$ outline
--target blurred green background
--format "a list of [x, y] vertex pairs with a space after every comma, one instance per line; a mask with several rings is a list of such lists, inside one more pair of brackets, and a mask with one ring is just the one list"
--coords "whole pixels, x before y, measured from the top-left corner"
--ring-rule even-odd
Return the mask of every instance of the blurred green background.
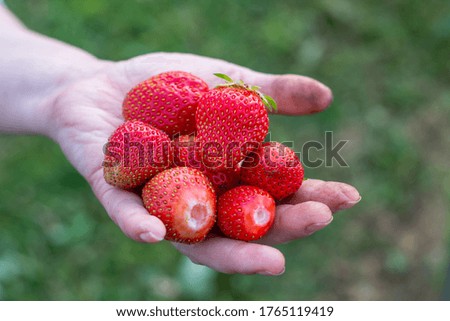
[[294, 140], [297, 151], [306, 140], [324, 141], [324, 131], [333, 131], [335, 140], [350, 140], [341, 152], [350, 167], [342, 168], [336, 166], [305, 170], [308, 177], [348, 182], [358, 188], [364, 199], [353, 209], [337, 214], [331, 226], [306, 239], [280, 246], [287, 259], [287, 269], [284, 275], [277, 277], [226, 275], [195, 265], [180, 255], [166, 241], [156, 245], [139, 244], [126, 238], [110, 220], [91, 192], [89, 186], [67, 162], [57, 146], [46, 138], [0, 136], [0, 300], [183, 300], [187, 299], [310, 300], [322, 299], [339, 300], [424, 300], [440, 298], [449, 259], [450, 237], [450, 165], [450, 80], [450, 1], [375, 1], [324, 0], [312, 1], [255, 1], [47, 0], [17, 1], [9, 0], [8, 6], [30, 28], [82, 48], [103, 59], [119, 60], [154, 51], [187, 52], [220, 58], [264, 72], [302, 74], [319, 79], [333, 89], [335, 99], [331, 107], [321, 114], [303, 117], [272, 116], [271, 121], [272, 140]]

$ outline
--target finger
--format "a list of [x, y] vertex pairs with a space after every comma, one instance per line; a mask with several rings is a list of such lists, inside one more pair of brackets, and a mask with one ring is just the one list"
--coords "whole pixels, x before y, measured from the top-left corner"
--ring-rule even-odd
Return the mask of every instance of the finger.
[[280, 251], [274, 248], [264, 245], [240, 241], [219, 237], [215, 237], [206, 240], [200, 243], [191, 245], [176, 243], [173, 244], [179, 251], [190, 258], [194, 263], [204, 265], [223, 273], [255, 274], [270, 275], [279, 275], [283, 273], [285, 268], [285, 261], [284, 257]]
[[268, 95], [272, 96], [277, 103], [279, 113], [290, 115], [309, 114], [320, 112], [328, 107], [331, 103], [333, 99], [331, 90], [326, 86], [318, 81], [308, 77], [290, 74], [281, 75], [255, 74], [253, 79], [249, 77], [248, 83], [253, 83], [261, 87], [261, 92]]
[[125, 70], [127, 83], [125, 87], [129, 90], [131, 86], [158, 73], [170, 70], [182, 70], [190, 72], [205, 80], [211, 87], [223, 82], [212, 74], [217, 73], [224, 73], [236, 80], [242, 80], [248, 84], [260, 86], [262, 92], [273, 97], [278, 105], [278, 112], [282, 114], [288, 114], [292, 115], [316, 113], [328, 107], [332, 101], [332, 94], [330, 89], [322, 83], [311, 78], [297, 75], [275, 75], [256, 72], [250, 69], [221, 60], [189, 54], [171, 53], [155, 53], [134, 58], [123, 63], [122, 66]]
[[352, 186], [344, 183], [339, 182], [325, 181], [313, 179], [306, 179], [300, 188], [287, 202], [291, 204], [295, 204], [310, 201], [320, 202], [326, 205], [334, 212], [345, 209], [351, 208], [361, 200], [361, 197], [357, 190]]
[[331, 223], [333, 219], [332, 213], [329, 207], [322, 203], [318, 202], [310, 201], [294, 205], [288, 204], [281, 205], [277, 207], [277, 211], [273, 225], [269, 231], [260, 242], [264, 244], [274, 244], [285, 243], [300, 238], [308, 236], [317, 231], [322, 229]]
[[127, 236], [136, 241], [150, 243], [161, 241], [165, 237], [166, 230], [164, 225], [157, 217], [150, 215], [144, 207], [140, 197], [134, 193], [122, 190], [109, 185], [101, 178], [97, 184], [93, 184], [93, 188], [96, 195], [104, 207], [111, 218]]

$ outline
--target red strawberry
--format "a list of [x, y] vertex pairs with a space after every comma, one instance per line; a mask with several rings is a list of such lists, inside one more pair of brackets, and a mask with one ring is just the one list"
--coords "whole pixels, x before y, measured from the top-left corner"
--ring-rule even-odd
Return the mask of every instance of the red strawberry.
[[229, 77], [219, 74], [215, 74], [227, 80], [227, 84], [216, 87], [205, 94], [200, 98], [196, 114], [197, 138], [201, 145], [201, 155], [205, 165], [214, 169], [233, 168], [257, 145], [263, 141], [268, 131], [269, 121], [266, 106], [276, 108], [273, 99], [258, 92], [256, 87], [250, 87], [242, 83], [235, 83]]
[[259, 187], [267, 191], [277, 200], [282, 199], [296, 192], [300, 187], [303, 181], [304, 171], [301, 163], [294, 151], [282, 144], [277, 142], [269, 142], [263, 144], [256, 150], [250, 153], [242, 165], [241, 174], [241, 179], [243, 183]]
[[232, 188], [238, 185], [240, 180], [240, 166], [237, 165], [235, 168], [226, 168], [219, 171], [206, 167], [201, 160], [199, 143], [194, 136], [182, 135], [173, 140], [173, 158], [175, 166], [186, 166], [198, 169], [204, 173], [212, 183], [217, 194], [220, 195], [227, 190]]
[[208, 91], [208, 85], [201, 79], [189, 73], [181, 71], [171, 71], [156, 75], [140, 83], [129, 91], [123, 103], [123, 115], [126, 120], [139, 120], [152, 125], [164, 131], [170, 136], [177, 134], [192, 134], [195, 130], [195, 114], [199, 98], [204, 93]]
[[116, 129], [112, 135], [110, 136], [106, 145], [105, 154], [103, 165], [104, 177], [107, 183], [125, 189], [132, 189], [142, 185], [152, 177], [170, 166], [170, 139], [164, 132], [151, 126], [138, 121], [127, 121]]
[[245, 241], [250, 241], [259, 239], [269, 230], [273, 223], [275, 215], [275, 201], [269, 193], [257, 187], [244, 185], [245, 186], [239, 186], [228, 191], [218, 198], [218, 225], [222, 232], [228, 237]]
[[222, 195], [225, 192], [239, 185], [240, 181], [240, 173], [241, 169], [239, 165], [234, 168], [221, 170], [222, 171], [217, 171], [209, 169], [205, 169], [204, 173], [208, 178], [211, 182], [218, 196]]
[[196, 243], [202, 241], [214, 225], [216, 218], [216, 196], [210, 182], [201, 172], [195, 169], [186, 167], [176, 167], [161, 172], [148, 182], [143, 189], [142, 196], [144, 204], [149, 213], [157, 217], [165, 224], [167, 232], [165, 239], [168, 240], [183, 243]]

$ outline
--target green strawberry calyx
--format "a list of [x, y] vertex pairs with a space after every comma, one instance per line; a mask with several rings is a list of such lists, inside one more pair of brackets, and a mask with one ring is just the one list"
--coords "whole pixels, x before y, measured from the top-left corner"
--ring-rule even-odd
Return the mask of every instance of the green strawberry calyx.
[[263, 103], [270, 112], [277, 112], [278, 109], [275, 101], [271, 96], [263, 94], [263, 93], [259, 91], [260, 87], [258, 86], [252, 86], [245, 84], [241, 79], [237, 82], [232, 79], [228, 75], [220, 73], [214, 73], [214, 75], [226, 81], [226, 82], [227, 83], [216, 86], [216, 88], [221, 87], [237, 87], [244, 88], [251, 91], [255, 92], [261, 99]]

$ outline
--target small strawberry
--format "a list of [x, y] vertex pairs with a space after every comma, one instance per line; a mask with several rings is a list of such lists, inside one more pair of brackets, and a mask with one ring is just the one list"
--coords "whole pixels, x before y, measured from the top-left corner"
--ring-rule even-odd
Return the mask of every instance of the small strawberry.
[[240, 166], [238, 165], [233, 168], [227, 168], [220, 170], [216, 170], [209, 168], [201, 161], [200, 153], [200, 145], [194, 136], [182, 135], [175, 138], [172, 143], [173, 158], [175, 166], [185, 166], [198, 169], [206, 175], [211, 182], [217, 194], [220, 195], [227, 190], [232, 188], [238, 185], [240, 181]]
[[140, 83], [128, 92], [123, 103], [123, 115], [126, 120], [140, 120], [166, 132], [171, 137], [176, 134], [192, 134], [195, 130], [195, 114], [199, 98], [204, 93], [208, 91], [208, 85], [201, 79], [189, 73], [181, 71], [169, 71], [154, 76]]
[[232, 81], [228, 76], [221, 74], [215, 74], [228, 82], [209, 91], [200, 98], [196, 113], [196, 120], [197, 138], [201, 145], [201, 158], [207, 166], [217, 170], [225, 168], [233, 168], [257, 145], [263, 141], [268, 131], [269, 121], [266, 107], [276, 109], [276, 105], [273, 99], [258, 92], [258, 87], [251, 87], [241, 82], [237, 83]]
[[246, 241], [252, 241], [261, 238], [270, 228], [274, 222], [275, 212], [275, 202], [271, 195], [262, 189], [252, 186], [243, 185], [234, 188], [224, 193], [218, 200], [218, 226], [225, 235], [231, 238]]
[[263, 144], [256, 150], [250, 153], [242, 165], [241, 174], [241, 179], [243, 183], [259, 187], [269, 192], [276, 200], [280, 200], [296, 192], [300, 187], [303, 181], [304, 175], [304, 171], [301, 162], [293, 150], [278, 142], [268, 142]]
[[151, 126], [138, 121], [127, 121], [116, 129], [109, 138], [105, 148], [105, 155], [103, 164], [104, 176], [106, 182], [114, 186], [129, 190], [141, 186], [152, 177], [170, 166], [170, 139], [164, 132]]
[[156, 216], [165, 224], [167, 233], [164, 239], [181, 243], [196, 243], [203, 240], [214, 225], [216, 218], [216, 196], [209, 180], [199, 171], [195, 169], [186, 167], [174, 167], [158, 174], [145, 185], [142, 194], [144, 205], [150, 214]]

